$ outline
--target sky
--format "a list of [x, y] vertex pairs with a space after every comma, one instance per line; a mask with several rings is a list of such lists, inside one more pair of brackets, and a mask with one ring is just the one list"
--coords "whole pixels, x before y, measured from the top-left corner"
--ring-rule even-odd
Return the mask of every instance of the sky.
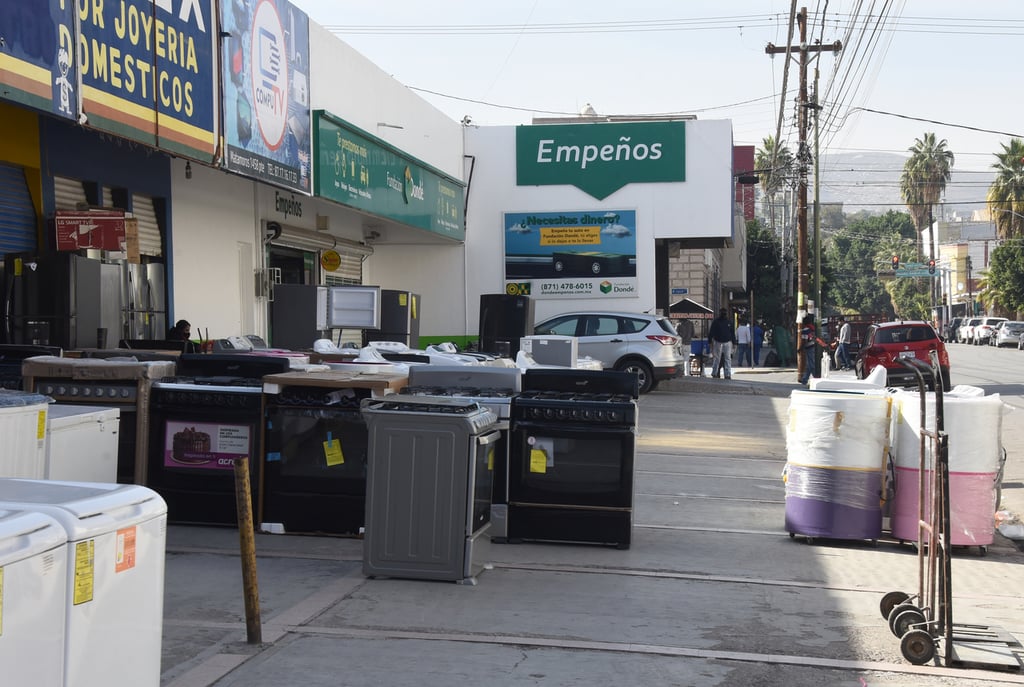
[[[735, 144], [760, 145], [765, 136], [776, 136], [785, 77], [781, 139], [795, 151], [798, 139], [794, 113], [799, 81], [796, 56], [785, 78], [786, 56], [765, 54], [767, 44], [786, 47], [792, 3], [788, 0], [507, 0], [498, 3], [475, 0], [290, 0], [317, 22], [456, 121], [468, 116], [477, 125], [529, 124], [532, 118], [577, 114], [589, 103], [599, 115], [694, 114], [700, 119], [731, 119]], [[996, 154], [1012, 136], [1024, 137], [1024, 77], [1014, 56], [1024, 48], [1024, 3], [1013, 0], [858, 0], [807, 0], [796, 4], [810, 12], [809, 37], [826, 45], [842, 40], [843, 50], [813, 57], [807, 74], [811, 87], [816, 67], [819, 78], [819, 144], [823, 154], [861, 151], [903, 153], [926, 133], [935, 133], [955, 155], [954, 170], [990, 170]]]

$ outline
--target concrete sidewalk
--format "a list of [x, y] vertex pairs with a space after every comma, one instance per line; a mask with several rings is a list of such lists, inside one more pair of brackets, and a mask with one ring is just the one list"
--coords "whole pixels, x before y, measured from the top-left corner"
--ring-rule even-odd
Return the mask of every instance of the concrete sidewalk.
[[[731, 380], [684, 378], [666, 383], [641, 399], [635, 491], [633, 544], [627, 551], [591, 546], [528, 544], [492, 546], [493, 563], [474, 586], [400, 579], [367, 579], [361, 574], [362, 542], [357, 539], [287, 535], [256, 535], [263, 643], [247, 644], [237, 530], [169, 526], [162, 678], [163, 687], [236, 687], [370, 685], [449, 687], [453, 684], [516, 685], [780, 685], [808, 687], [825, 684], [942, 685], [1024, 684], [1024, 676], [933, 666], [915, 667], [905, 661], [877, 606], [884, 592], [916, 588], [918, 559], [913, 547], [893, 541], [801, 543], [784, 529], [785, 428], [789, 393], [797, 387], [794, 369], [737, 370]], [[998, 535], [984, 557], [968, 550], [954, 555], [958, 618], [998, 625], [1024, 637], [1024, 559], [1013, 544]]]

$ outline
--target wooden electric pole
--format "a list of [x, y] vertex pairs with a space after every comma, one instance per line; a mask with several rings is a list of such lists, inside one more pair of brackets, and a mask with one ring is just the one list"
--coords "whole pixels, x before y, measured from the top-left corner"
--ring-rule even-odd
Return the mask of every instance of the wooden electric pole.
[[[813, 104], [808, 102], [807, 81], [808, 54], [812, 53], [837, 52], [843, 49], [840, 40], [828, 45], [819, 44], [807, 45], [807, 10], [804, 6], [796, 16], [799, 30], [800, 41], [798, 46], [777, 47], [770, 43], [765, 49], [768, 55], [798, 53], [799, 63], [799, 93], [797, 103], [799, 145], [797, 155], [798, 170], [797, 203], [797, 234], [796, 238], [797, 256], [797, 323], [808, 310], [808, 286], [809, 272], [808, 249], [807, 188], [808, 165], [811, 157], [807, 141], [808, 129], [808, 106]], [[802, 376], [805, 364], [804, 356], [799, 353], [799, 334], [795, 338], [797, 353], [798, 376]]]

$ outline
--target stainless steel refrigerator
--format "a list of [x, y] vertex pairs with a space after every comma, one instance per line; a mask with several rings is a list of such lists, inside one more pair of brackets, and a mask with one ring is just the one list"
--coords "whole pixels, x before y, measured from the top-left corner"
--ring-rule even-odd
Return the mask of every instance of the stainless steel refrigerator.
[[[146, 263], [142, 264], [122, 263], [121, 301], [124, 315], [124, 330], [121, 338], [134, 340], [143, 339], [164, 339], [168, 330], [165, 283], [165, 266], [161, 263]], [[114, 339], [111, 346], [118, 342]]]
[[165, 285], [163, 278], [163, 265], [130, 265], [124, 261], [104, 261], [69, 252], [59, 252], [45, 255], [9, 254], [4, 255], [4, 281], [3, 326], [4, 338], [8, 343], [59, 346], [65, 349], [115, 347], [121, 339], [164, 338], [166, 331]]
[[419, 341], [421, 313], [421, 297], [417, 294], [402, 290], [381, 289], [380, 294], [381, 322], [379, 330], [364, 330], [363, 337], [365, 345], [372, 341], [388, 341], [401, 342], [414, 349], [419, 348]]

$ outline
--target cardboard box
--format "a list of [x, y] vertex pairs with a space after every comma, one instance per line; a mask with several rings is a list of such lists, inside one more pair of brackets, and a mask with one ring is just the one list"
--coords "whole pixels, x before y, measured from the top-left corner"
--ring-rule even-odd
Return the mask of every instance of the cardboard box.
[[77, 380], [97, 380], [158, 379], [175, 375], [176, 365], [173, 361], [136, 361], [90, 358], [75, 358], [51, 356], [38, 356], [25, 359], [22, 363], [22, 375], [26, 383], [26, 388], [34, 388], [27, 383], [33, 378], [57, 378]]
[[345, 371], [331, 370], [327, 371], [301, 372], [288, 372], [263, 376], [263, 388], [264, 394], [278, 395], [284, 387], [291, 386], [317, 387], [338, 389], [349, 388], [361, 388], [370, 389], [375, 397], [397, 392], [406, 386], [408, 381], [407, 375], [391, 373], [363, 374]]

